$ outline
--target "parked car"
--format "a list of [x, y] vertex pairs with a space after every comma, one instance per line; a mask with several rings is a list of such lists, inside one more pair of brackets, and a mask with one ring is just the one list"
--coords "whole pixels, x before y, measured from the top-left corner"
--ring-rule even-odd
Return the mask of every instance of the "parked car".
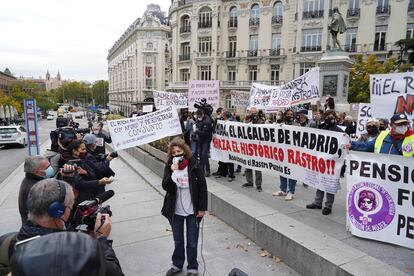
[[18, 126], [12, 125], [10, 126], [0, 126], [0, 146], [5, 145], [17, 145], [23, 147], [27, 146], [27, 132], [25, 128], [22, 126]]
[[46, 119], [49, 120], [54, 120], [54, 118], [53, 114], [48, 114]]
[[81, 111], [77, 111], [75, 114], [75, 119], [82, 119], [83, 117], [83, 112]]

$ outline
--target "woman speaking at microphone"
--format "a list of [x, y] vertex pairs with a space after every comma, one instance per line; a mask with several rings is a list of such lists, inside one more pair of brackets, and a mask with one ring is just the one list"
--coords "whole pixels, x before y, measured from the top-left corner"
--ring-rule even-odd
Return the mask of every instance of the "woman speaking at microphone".
[[192, 155], [190, 148], [183, 139], [176, 137], [171, 142], [168, 151], [168, 161], [165, 169], [162, 183], [163, 189], [167, 192], [163, 203], [162, 213], [169, 221], [172, 227], [175, 248], [172, 257], [172, 265], [166, 275], [168, 276], [177, 274], [181, 272], [185, 261], [184, 236], [184, 222], [186, 223], [187, 257], [187, 275], [190, 276], [198, 275], [197, 249], [198, 245], [199, 225], [207, 209], [207, 186], [204, 174], [197, 161]]

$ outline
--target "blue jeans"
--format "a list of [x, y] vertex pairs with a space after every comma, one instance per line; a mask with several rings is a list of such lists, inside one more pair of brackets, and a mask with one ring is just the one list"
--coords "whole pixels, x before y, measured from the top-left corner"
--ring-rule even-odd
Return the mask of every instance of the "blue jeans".
[[186, 217], [177, 215], [174, 216], [172, 223], [172, 228], [175, 247], [172, 257], [173, 268], [178, 270], [182, 270], [185, 260], [184, 237], [184, 220], [186, 223], [186, 236], [187, 264], [188, 262], [187, 272], [198, 273], [197, 251], [198, 247], [199, 223], [199, 219], [194, 215], [190, 215]]
[[210, 166], [208, 157], [209, 155], [210, 145], [210, 141], [206, 141], [204, 142], [199, 142], [198, 145], [198, 152], [200, 156], [200, 165], [203, 172], [210, 172]]
[[194, 157], [194, 158], [198, 159], [198, 142], [195, 142], [191, 141], [191, 150]]
[[[293, 194], [294, 194], [295, 190], [295, 187], [297, 182], [296, 180], [285, 178], [287, 177], [280, 176], [280, 190], [284, 192], [289, 192]], [[287, 187], [288, 185], [288, 189], [287, 191]]]

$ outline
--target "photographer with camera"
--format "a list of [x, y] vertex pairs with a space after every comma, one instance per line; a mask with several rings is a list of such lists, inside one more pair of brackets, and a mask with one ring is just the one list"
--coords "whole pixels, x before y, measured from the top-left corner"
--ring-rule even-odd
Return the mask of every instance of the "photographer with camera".
[[203, 98], [200, 103], [195, 103], [194, 106], [197, 110], [196, 113], [197, 119], [195, 123], [196, 129], [192, 135], [197, 137], [198, 145], [198, 151], [200, 163], [201, 168], [206, 178], [210, 176], [210, 166], [208, 158], [210, 149], [210, 144], [212, 139], [213, 129], [212, 121], [211, 116], [213, 109], [211, 105], [207, 104], [206, 99]]
[[[70, 185], [64, 181], [53, 179], [46, 179], [40, 181], [31, 188], [28, 198], [28, 221], [22, 227], [14, 240], [11, 244], [12, 256], [14, 252], [15, 243], [29, 239], [40, 235], [41, 236], [57, 232], [62, 232], [66, 230], [65, 225], [69, 218], [74, 204], [74, 194]], [[109, 214], [98, 214], [96, 220], [95, 227], [91, 234], [97, 241], [100, 248], [103, 252], [105, 257], [105, 263], [106, 275], [123, 275], [119, 262], [112, 248], [112, 241], [107, 239], [111, 231], [112, 223]], [[35, 266], [43, 264], [38, 260]], [[70, 251], [70, 248], [62, 248], [62, 250]], [[78, 258], [83, 258], [83, 255], [79, 255]], [[51, 269], [48, 266], [45, 270]], [[37, 253], [41, 255], [43, 251]]]
[[99, 179], [103, 177], [108, 177], [115, 176], [115, 172], [110, 168], [110, 161], [119, 156], [118, 155], [117, 152], [112, 152], [109, 154], [96, 154], [97, 143], [96, 138], [94, 134], [86, 134], [83, 140], [85, 144], [87, 150], [87, 154], [85, 158], [85, 161], [88, 166], [93, 169], [95, 173], [97, 178]]

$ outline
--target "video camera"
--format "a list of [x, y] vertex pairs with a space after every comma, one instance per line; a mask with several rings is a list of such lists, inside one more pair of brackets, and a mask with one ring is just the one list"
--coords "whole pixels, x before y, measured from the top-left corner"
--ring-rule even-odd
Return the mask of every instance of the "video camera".
[[206, 99], [204, 98], [202, 98], [199, 102], [195, 102], [194, 105], [195, 108], [201, 110], [207, 115], [208, 115], [210, 118], [214, 110], [212, 106], [209, 104], [208, 104]]
[[[93, 231], [96, 221], [97, 215], [98, 213], [105, 214], [109, 214], [109, 216], [112, 216], [112, 212], [109, 205], [103, 206], [102, 207], [102, 203], [114, 196], [114, 190], [109, 190], [99, 195], [93, 200], [87, 200], [79, 203], [76, 211], [76, 214], [80, 216], [80, 223], [74, 226], [75, 230], [85, 232], [89, 232]], [[105, 222], [103, 217], [101, 223]]]

